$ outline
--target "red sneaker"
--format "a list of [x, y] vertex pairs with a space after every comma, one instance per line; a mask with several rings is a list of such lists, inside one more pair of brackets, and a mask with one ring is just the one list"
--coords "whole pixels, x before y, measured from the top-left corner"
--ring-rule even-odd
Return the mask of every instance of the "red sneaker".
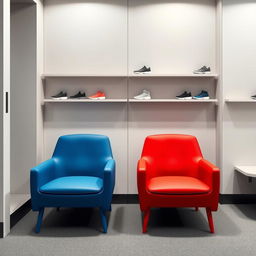
[[88, 97], [89, 99], [100, 100], [106, 99], [106, 96], [104, 92], [100, 91], [97, 92], [97, 93]]

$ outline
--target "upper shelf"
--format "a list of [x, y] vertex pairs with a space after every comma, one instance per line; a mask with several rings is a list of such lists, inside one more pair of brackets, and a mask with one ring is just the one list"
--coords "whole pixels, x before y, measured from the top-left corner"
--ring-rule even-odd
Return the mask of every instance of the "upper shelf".
[[129, 77], [136, 77], [140, 78], [153, 77], [168, 77], [187, 78], [218, 78], [218, 75], [216, 74], [195, 74], [191, 73], [183, 74], [155, 74], [149, 73], [151, 74], [130, 74]]
[[101, 77], [121, 77], [140, 78], [146, 78], [150, 77], [169, 78], [176, 78], [213, 78], [217, 79], [219, 75], [215, 74], [190, 74], [192, 73], [184, 74], [154, 74], [150, 73], [152, 74], [129, 74], [131, 75], [123, 74], [44, 74], [40, 77], [43, 79], [50, 78], [77, 78], [96, 77], [94, 78]]
[[95, 77], [126, 77], [128, 76], [125, 73], [124, 75], [120, 74], [44, 74], [40, 76], [42, 79], [51, 78], [74, 78]]
[[225, 99], [225, 102], [228, 103], [256, 103], [256, 100], [255, 100], [248, 98], [234, 99], [236, 98], [232, 99]]

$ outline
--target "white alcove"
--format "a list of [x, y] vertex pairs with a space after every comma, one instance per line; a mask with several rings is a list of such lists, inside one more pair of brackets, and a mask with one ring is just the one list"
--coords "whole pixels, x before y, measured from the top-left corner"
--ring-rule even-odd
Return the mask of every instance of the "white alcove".
[[34, 1], [15, 0], [11, 2], [11, 80], [10, 91], [11, 103], [10, 107], [11, 125], [11, 140], [10, 142], [11, 154], [10, 193], [11, 191], [10, 202], [10, 215], [30, 199], [30, 187], [29, 182], [30, 170], [32, 166], [36, 165], [36, 157], [37, 153], [36, 146], [36, 109], [37, 101], [36, 90], [37, 68], [36, 27], [36, 5]]

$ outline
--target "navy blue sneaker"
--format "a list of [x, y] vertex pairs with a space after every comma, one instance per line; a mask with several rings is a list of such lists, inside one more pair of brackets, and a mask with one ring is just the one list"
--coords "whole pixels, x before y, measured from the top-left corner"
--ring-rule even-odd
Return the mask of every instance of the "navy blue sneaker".
[[204, 100], [210, 99], [209, 95], [207, 91], [202, 90], [201, 93], [197, 94], [199, 95], [193, 96], [193, 99]]
[[188, 92], [186, 91], [180, 95], [176, 96], [176, 99], [187, 100], [192, 99], [192, 97], [191, 92]]

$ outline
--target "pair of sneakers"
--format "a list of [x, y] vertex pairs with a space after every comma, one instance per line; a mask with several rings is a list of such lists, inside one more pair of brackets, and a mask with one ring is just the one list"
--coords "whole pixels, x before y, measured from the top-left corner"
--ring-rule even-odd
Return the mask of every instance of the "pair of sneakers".
[[[68, 97], [66, 92], [62, 91], [57, 94], [52, 96], [53, 99], [65, 100], [69, 98], [70, 99], [85, 99], [86, 97], [86, 96], [85, 92], [80, 91], [76, 94], [72, 96]], [[89, 99], [98, 100], [106, 99], [106, 97], [105, 93], [101, 91], [97, 91], [96, 93], [88, 97]]]
[[77, 99], [86, 98], [86, 94], [84, 92], [80, 91], [76, 94], [69, 97], [68, 96], [66, 92], [64, 91], [59, 92], [58, 94], [51, 96], [51, 98], [61, 100], [65, 100], [69, 98], [70, 99]]
[[208, 92], [204, 90], [202, 90], [198, 95], [192, 96], [191, 92], [188, 92], [186, 91], [180, 95], [176, 96], [177, 99], [186, 100], [192, 99], [205, 100], [210, 99]]

